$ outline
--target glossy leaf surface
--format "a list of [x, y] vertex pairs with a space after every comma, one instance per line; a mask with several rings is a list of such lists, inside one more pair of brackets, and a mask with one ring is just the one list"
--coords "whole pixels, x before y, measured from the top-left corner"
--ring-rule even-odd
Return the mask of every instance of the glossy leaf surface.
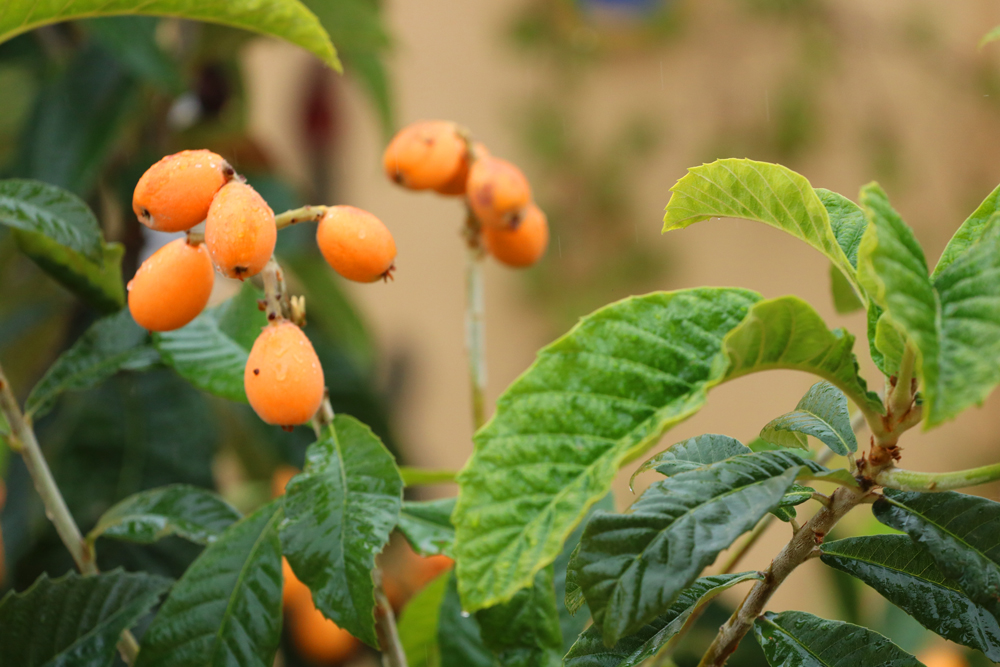
[[142, 543], [151, 543], [170, 535], [175, 535], [199, 544], [209, 544], [218, 539], [227, 528], [241, 518], [241, 514], [215, 493], [189, 485], [177, 484], [141, 492], [123, 500], [104, 513], [98, 523], [87, 536], [91, 543], [101, 536]]
[[16, 230], [14, 235], [20, 249], [50, 276], [99, 312], [109, 314], [120, 310], [126, 303], [125, 288], [122, 278], [121, 266], [125, 248], [121, 243], [104, 243], [98, 261], [93, 261], [39, 233]]
[[449, 520], [455, 504], [455, 498], [445, 498], [428, 501], [404, 501], [397, 528], [407, 540], [416, 553], [423, 556], [429, 556], [441, 554], [451, 555], [454, 538], [454, 528]]
[[151, 609], [172, 582], [168, 579], [153, 575], [117, 570], [93, 576], [82, 577], [73, 572], [53, 581], [43, 574], [30, 588], [18, 595], [11, 591], [0, 601], [0, 664], [21, 667], [61, 666], [98, 667], [110, 666], [114, 659], [120, 634]]
[[284, 553], [297, 577], [312, 590], [314, 603], [328, 618], [366, 643], [378, 646], [374, 618], [374, 586], [372, 576], [376, 555], [382, 551], [399, 519], [403, 485], [392, 456], [367, 426], [349, 416], [337, 415], [331, 428], [307, 450], [305, 470], [286, 485], [285, 502], [286, 520], [280, 529]]
[[282, 589], [283, 581], [280, 544], [277, 529], [282, 517], [281, 503], [271, 503], [230, 527], [219, 539], [205, 549], [175, 585], [144, 636], [136, 667], [271, 667], [280, 642]]
[[973, 601], [952, 581], [942, 573], [927, 550], [918, 546], [906, 535], [880, 535], [867, 537], [850, 538], [826, 543], [821, 546], [823, 562], [852, 575], [869, 585], [891, 602], [912, 616], [926, 628], [954, 642], [980, 650], [993, 661], [1000, 660], [1000, 624], [996, 615]]
[[760, 436], [764, 439], [779, 445], [790, 446], [798, 440], [786, 436], [799, 434], [812, 436], [818, 439], [839, 455], [845, 456], [857, 450], [857, 441], [851, 426], [851, 419], [846, 396], [839, 389], [827, 382], [821, 382], [812, 386], [796, 406], [796, 410], [773, 420], [762, 430]]
[[[0, 180], [0, 223], [21, 230], [41, 234], [58, 244], [76, 252], [93, 262], [99, 262], [101, 257], [102, 237], [99, 224], [87, 205], [75, 195], [65, 190], [39, 181], [23, 179]], [[0, 24], [4, 16], [0, 15]]]
[[917, 659], [905, 652], [882, 635], [862, 627], [838, 621], [830, 621], [802, 612], [789, 611], [778, 614], [767, 612], [757, 619], [754, 627], [756, 636], [770, 664], [775, 667], [856, 667], [860, 665], [886, 667], [924, 667]]

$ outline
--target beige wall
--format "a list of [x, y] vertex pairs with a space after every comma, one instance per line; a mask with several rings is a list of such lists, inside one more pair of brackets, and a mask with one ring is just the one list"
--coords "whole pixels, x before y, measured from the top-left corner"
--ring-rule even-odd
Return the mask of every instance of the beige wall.
[[[1000, 10], [990, 1], [845, 0], [828, 4], [839, 55], [823, 86], [824, 128], [820, 144], [793, 165], [815, 184], [855, 197], [859, 187], [873, 178], [870, 158], [861, 140], [863, 127], [876, 115], [886, 118], [900, 139], [902, 176], [889, 192], [897, 208], [916, 230], [933, 262], [956, 226], [1000, 179], [1000, 107], [974, 85], [977, 70], [997, 62], [1000, 45], [979, 54], [974, 46], [981, 33], [1000, 21]], [[831, 325], [844, 325], [860, 337], [856, 349], [871, 380], [877, 375], [867, 358], [863, 316], [837, 317], [829, 299], [827, 261], [795, 240], [763, 225], [740, 221], [712, 221], [661, 237], [659, 228], [670, 185], [700, 159], [719, 127], [767, 122], [771, 92], [801, 50], [793, 26], [776, 20], [749, 20], [733, 0], [691, 0], [683, 4], [690, 20], [682, 38], [659, 49], [606, 62], [594, 70], [580, 94], [588, 126], [596, 137], [637, 107], [664, 121], [670, 139], [635, 186], [641, 219], [636, 242], [658, 247], [673, 264], [668, 277], [637, 287], [637, 291], [708, 285], [744, 285], [771, 297], [791, 293], [813, 302]], [[399, 253], [396, 282], [350, 288], [369, 318], [386, 354], [406, 353], [413, 363], [398, 429], [413, 463], [459, 468], [471, 452], [468, 386], [463, 347], [463, 249], [458, 236], [462, 215], [458, 202], [405, 192], [387, 182], [380, 170], [381, 139], [371, 110], [355, 84], [342, 81], [347, 145], [337, 164], [342, 201], [371, 210], [385, 221], [396, 237]], [[446, 117], [468, 126], [498, 154], [522, 163], [531, 177], [533, 166], [515, 138], [512, 116], [517, 104], [547, 84], [543, 74], [509, 49], [501, 33], [518, 3], [453, 0], [396, 0], [388, 4], [389, 19], [398, 44], [392, 61], [399, 120]], [[517, 273], [490, 264], [487, 277], [489, 396], [493, 400], [532, 360], [535, 350], [552, 338], [547, 321], [526, 299]], [[749, 377], [714, 391], [705, 410], [667, 435], [663, 445], [704, 432], [722, 432], [748, 440], [771, 418], [792, 408], [815, 378], [789, 371]], [[279, 43], [261, 42], [251, 52], [256, 134], [293, 175], [302, 175], [295, 142], [284, 127], [307, 56]], [[997, 398], [934, 432], [907, 436], [904, 465], [919, 469], [953, 469], [998, 458]], [[786, 537], [787, 528], [776, 527], [746, 565], [760, 568]], [[773, 606], [779, 608], [802, 596], [801, 584], [819, 564], [811, 563], [780, 592]], [[926, 48], [914, 48], [909, 34], [929, 25], [936, 36]], [[631, 501], [625, 474], [616, 486], [620, 506]]]

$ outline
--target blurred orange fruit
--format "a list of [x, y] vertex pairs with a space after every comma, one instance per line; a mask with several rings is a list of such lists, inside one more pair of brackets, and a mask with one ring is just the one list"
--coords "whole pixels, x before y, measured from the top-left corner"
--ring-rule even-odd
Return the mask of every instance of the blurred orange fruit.
[[314, 606], [309, 605], [298, 608], [292, 611], [290, 630], [293, 641], [300, 654], [304, 657], [319, 664], [330, 665], [344, 662], [356, 652], [361, 644], [357, 639], [328, 619]]

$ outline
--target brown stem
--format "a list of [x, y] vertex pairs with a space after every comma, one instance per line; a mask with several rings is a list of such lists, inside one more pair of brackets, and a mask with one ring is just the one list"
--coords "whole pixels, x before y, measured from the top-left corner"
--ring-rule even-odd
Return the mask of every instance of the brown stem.
[[474, 430], [478, 431], [486, 422], [485, 398], [486, 380], [484, 288], [483, 266], [484, 252], [480, 242], [479, 222], [470, 210], [468, 214], [465, 233], [468, 246], [466, 266], [466, 343], [470, 376], [471, 399]]
[[384, 667], [407, 667], [407, 660], [398, 634], [393, 610], [384, 593], [381, 582], [382, 578], [381, 571], [377, 569], [372, 573], [375, 581], [376, 615], [376, 628], [382, 652], [382, 662]]

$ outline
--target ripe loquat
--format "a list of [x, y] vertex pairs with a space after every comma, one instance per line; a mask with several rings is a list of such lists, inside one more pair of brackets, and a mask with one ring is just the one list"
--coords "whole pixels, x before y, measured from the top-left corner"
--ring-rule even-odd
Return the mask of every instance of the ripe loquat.
[[154, 230], [168, 232], [185, 231], [205, 220], [214, 196], [235, 173], [232, 167], [220, 156], [208, 150], [186, 150], [163, 158], [147, 170], [137, 183], [133, 196], [133, 209], [140, 222]]
[[521, 220], [515, 228], [486, 226], [482, 228], [483, 242], [487, 251], [499, 261], [511, 267], [525, 267], [533, 265], [543, 256], [548, 243], [549, 235], [546, 216], [536, 205], [530, 204], [525, 210]]
[[525, 209], [531, 202], [531, 191], [529, 183], [521, 170], [508, 161], [490, 156], [486, 156], [475, 161], [470, 168], [466, 191], [467, 198], [475, 214], [484, 227], [503, 227], [516, 225]]
[[307, 606], [313, 606], [311, 590], [297, 578], [292, 569], [287, 559], [283, 557], [282, 562], [283, 575], [284, 583], [282, 593], [283, 606], [287, 609], [297, 609]]
[[383, 223], [371, 213], [351, 206], [333, 206], [327, 208], [319, 222], [317, 230], [317, 244], [326, 261], [342, 276], [355, 282], [371, 282], [390, 277], [396, 255], [396, 247], [392, 235]]
[[260, 272], [273, 254], [277, 236], [274, 213], [262, 197], [250, 186], [239, 181], [232, 181], [220, 189], [213, 200], [209, 209], [205, 229], [205, 241], [216, 268], [226, 276], [243, 280]]
[[293, 641], [299, 653], [304, 657], [318, 664], [326, 665], [339, 664], [349, 659], [359, 648], [360, 642], [348, 632], [324, 616], [320, 611], [310, 604], [302, 606], [293, 610], [290, 619], [290, 629]]
[[460, 135], [455, 124], [448, 121], [420, 121], [407, 126], [394, 136], [383, 154], [383, 165], [385, 172], [390, 179], [404, 187], [415, 190], [454, 188], [453, 180], [464, 170], [468, 168], [466, 142]]
[[286, 319], [266, 325], [252, 347], [245, 367], [244, 378], [245, 391], [250, 405], [264, 422], [274, 425], [293, 426], [308, 422], [320, 407], [324, 394], [324, 377], [321, 365], [310, 341], [298, 326]]
[[128, 285], [128, 306], [134, 320], [141, 326], [149, 330], [161, 332], [175, 330], [187, 324], [200, 314], [205, 307], [211, 294], [214, 281], [214, 272], [208, 252], [204, 245], [189, 245], [186, 239], [182, 238], [169, 242], [144, 261]]

